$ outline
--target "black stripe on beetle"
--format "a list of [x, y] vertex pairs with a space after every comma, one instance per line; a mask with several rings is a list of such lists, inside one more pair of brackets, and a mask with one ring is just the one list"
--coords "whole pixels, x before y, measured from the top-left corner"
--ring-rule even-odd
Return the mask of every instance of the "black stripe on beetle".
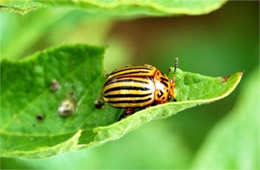
[[166, 82], [162, 81], [160, 82], [163, 84], [168, 88], [168, 84]]
[[148, 99], [138, 100], [126, 100], [112, 101], [108, 101], [108, 103], [112, 103], [116, 104], [123, 103], [141, 103], [146, 102], [151, 100], [151, 98], [146, 98]]
[[168, 82], [169, 80], [163, 77], [161, 77], [161, 80], [164, 81]]
[[122, 94], [108, 95], [107, 95], [103, 97], [110, 98], [114, 98], [127, 97], [125, 98], [130, 97], [128, 98], [135, 97], [145, 97], [150, 95], [153, 93], [148, 93], [146, 94]]
[[131, 68], [122, 69], [111, 73], [110, 75], [113, 75], [117, 73], [126, 71], [131, 70], [139, 69], [152, 70], [152, 68], [144, 67], [129, 67]]
[[145, 84], [150, 84], [148, 82], [139, 80], [131, 79], [120, 79], [122, 80], [110, 81], [106, 82], [104, 86], [106, 86], [114, 83], [123, 82], [133, 82]]
[[126, 86], [118, 86], [120, 87], [116, 87], [108, 89], [103, 93], [105, 94], [112, 91], [125, 90], [136, 90], [145, 91], [149, 91], [150, 89], [146, 87], [140, 87]]
[[135, 71], [131, 72], [124, 73], [117, 75], [118, 76], [125, 76], [130, 74], [143, 73], [149, 73], [149, 71]]

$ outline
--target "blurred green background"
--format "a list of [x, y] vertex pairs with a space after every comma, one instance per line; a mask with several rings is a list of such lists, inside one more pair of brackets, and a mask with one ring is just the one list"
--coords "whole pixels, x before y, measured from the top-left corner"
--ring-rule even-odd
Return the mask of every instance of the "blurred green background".
[[60, 155], [46, 159], [36, 160], [30, 160], [7, 158], [1, 158], [1, 168], [7, 169], [12, 168], [20, 169], [24, 168], [67, 169], [87, 168], [91, 169], [100, 168], [163, 168], [180, 169], [195, 168], [248, 169], [258, 169], [260, 160], [259, 135], [259, 62], [259, 2], [237, 2], [227, 2], [222, 8], [209, 14], [200, 16], [193, 16], [122, 18], [112, 17], [97, 17], [82, 10], [68, 8], [42, 9], [33, 11], [25, 15], [5, 12], [0, 12], [1, 59], [18, 60], [37, 51], [56, 45], [67, 43], [84, 43], [108, 46], [104, 62], [105, 70], [109, 72], [116, 68], [129, 64], [136, 65], [150, 64], [155, 66], [166, 73], [169, 66], [173, 66], [175, 57], [179, 57], [179, 66], [182, 70], [199, 73], [204, 75], [213, 76], [229, 75], [239, 71], [245, 71], [242, 81], [236, 90], [229, 96], [222, 100], [185, 111], [166, 119], [153, 121], [146, 125], [117, 140], [98, 147]]

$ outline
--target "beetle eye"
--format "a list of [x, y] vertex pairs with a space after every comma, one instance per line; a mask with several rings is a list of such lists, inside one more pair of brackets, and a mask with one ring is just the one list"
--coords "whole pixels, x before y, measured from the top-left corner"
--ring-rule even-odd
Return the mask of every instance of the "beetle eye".
[[171, 96], [169, 94], [168, 99], [169, 102], [171, 100]]

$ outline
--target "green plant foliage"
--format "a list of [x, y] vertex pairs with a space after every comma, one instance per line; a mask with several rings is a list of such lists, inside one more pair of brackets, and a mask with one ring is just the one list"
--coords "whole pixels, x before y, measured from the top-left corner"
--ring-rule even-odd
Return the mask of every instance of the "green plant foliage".
[[215, 127], [208, 138], [205, 142], [195, 160], [194, 165], [195, 170], [196, 169], [260, 169], [260, 162], [259, 131], [259, 123], [260, 119], [259, 115], [260, 111], [259, 106], [259, 95], [260, 97], [259, 88], [259, 69], [256, 69], [252, 75], [246, 79], [247, 81], [243, 87], [243, 91], [240, 96], [239, 101], [233, 110], [228, 117], [227, 117]]
[[140, 1], [126, 0], [78, 0], [80, 1], [66, 0], [61, 1], [59, 0], [46, 1], [42, 0], [35, 0], [21, 1], [5, 0], [1, 7], [2, 9], [24, 13], [29, 11], [35, 9], [43, 7], [58, 7], [63, 6], [81, 8], [91, 13], [95, 13], [101, 15], [120, 15], [118, 16], [127, 15], [155, 15], [159, 16], [163, 15], [167, 15], [186, 14], [195, 15], [208, 13], [217, 9], [221, 7], [227, 0], [214, 0], [208, 1], [204, 0], [188, 1], [180, 0], [182, 1], [172, 0], [144, 0]]
[[[172, 135], [172, 129], [166, 127], [164, 121], [153, 121], [139, 128], [139, 129], [128, 134], [118, 140], [100, 146], [67, 153], [43, 159], [30, 159], [8, 158], [1, 158], [1, 169], [8, 169], [64, 169], [65, 166], [68, 169], [134, 169], [137, 167], [141, 169], [149, 169], [153, 168], [158, 169], [164, 168], [179, 169], [187, 169], [193, 155], [186, 144], [182, 139], [180, 135], [176, 134]], [[170, 157], [176, 159], [167, 159]], [[134, 152], [130, 151], [134, 150]]]
[[[218, 77], [214, 78], [210, 77], [202, 76], [198, 74], [185, 72], [178, 70], [176, 74], [176, 98], [178, 102], [171, 102], [142, 110], [120, 121], [117, 121], [121, 110], [106, 105], [104, 109], [97, 109], [94, 104], [99, 97], [102, 90], [104, 80], [102, 63], [103, 59], [104, 48], [84, 45], [70, 45], [54, 48], [36, 54], [23, 60], [15, 62], [1, 61], [1, 116], [0, 123], [1, 127], [0, 132], [1, 138], [1, 157], [43, 158], [65, 152], [98, 145], [108, 141], [117, 139], [134, 129], [152, 120], [168, 117], [190, 107], [215, 101], [224, 97], [231, 93], [240, 81], [242, 74], [243, 73], [239, 72], [227, 77]], [[60, 114], [61, 106], [67, 108], [67, 111]], [[64, 102], [69, 103], [65, 106]]]
[[[106, 21], [96, 21], [84, 11], [80, 10], [71, 10], [64, 8], [57, 8], [54, 10], [44, 8], [37, 10], [33, 11], [25, 15], [21, 15], [16, 13], [2, 12], [0, 16], [0, 35], [1, 46], [0, 57], [0, 61], [4, 59], [13, 60], [17, 59], [22, 58], [34, 52], [39, 50], [38, 48], [43, 49], [42, 45], [37, 46], [40, 44], [48, 43], [61, 44], [74, 42], [81, 43], [89, 43], [95, 45], [103, 45], [104, 37], [112, 24], [112, 22]], [[78, 27], [80, 25], [84, 25], [84, 28], [81, 28], [82, 31], [78, 30], [74, 27]], [[113, 48], [115, 48], [113, 44], [109, 43]], [[37, 48], [32, 50], [32, 47]], [[76, 39], [80, 37], [80, 40]], [[71, 31], [75, 29], [76, 31]], [[15, 44], [11, 42], [15, 42]]]
[[[98, 96], [98, 92], [101, 88], [104, 80], [101, 63], [104, 50], [103, 48], [79, 45], [77, 46], [67, 46], [38, 53], [31, 57], [20, 62], [15, 63], [4, 61], [1, 64], [1, 123], [1, 142], [1, 150], [3, 155], [7, 154], [16, 155], [35, 155], [35, 153], [43, 153], [37, 157], [52, 155], [72, 149], [77, 139], [81, 134], [81, 128], [87, 129], [110, 124], [117, 120], [117, 115], [119, 111], [108, 107], [108, 113], [95, 109], [94, 102]], [[63, 117], [58, 114], [58, 107], [65, 101], [73, 98], [78, 103], [75, 107], [75, 114], [68, 117]], [[55, 91], [55, 84], [51, 83], [56, 80], [60, 84], [60, 88]], [[43, 121], [36, 118], [40, 115], [44, 115]], [[15, 145], [9, 142], [14, 141]]]

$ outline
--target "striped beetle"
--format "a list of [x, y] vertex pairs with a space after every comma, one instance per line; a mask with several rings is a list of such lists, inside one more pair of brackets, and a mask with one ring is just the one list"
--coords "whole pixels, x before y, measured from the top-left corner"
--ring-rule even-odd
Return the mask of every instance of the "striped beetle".
[[[162, 73], [156, 68], [150, 65], [146, 65], [142, 66], [130, 66], [124, 67], [109, 74], [105, 82], [103, 90], [103, 97], [105, 102], [109, 103], [112, 107], [121, 108], [126, 108], [125, 114], [132, 114], [135, 108], [150, 107], [148, 106], [169, 102], [174, 96], [174, 87], [175, 83], [174, 79], [170, 80], [166, 75]], [[174, 74], [175, 74], [177, 66], [177, 57], [174, 70]]]

